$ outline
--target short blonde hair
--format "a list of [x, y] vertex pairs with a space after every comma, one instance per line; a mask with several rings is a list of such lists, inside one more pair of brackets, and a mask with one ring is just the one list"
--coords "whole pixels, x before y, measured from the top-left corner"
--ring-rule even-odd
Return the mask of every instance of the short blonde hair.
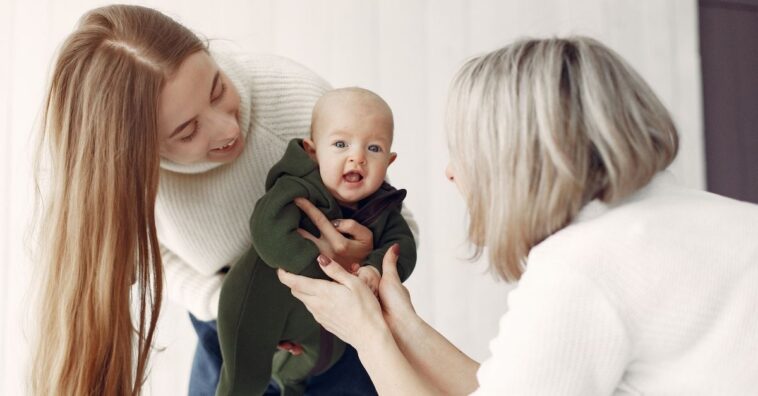
[[648, 183], [656, 173], [667, 167], [677, 154], [678, 136], [670, 115], [647, 84], [620, 56], [596, 40], [584, 37], [572, 37], [564, 39], [525, 39], [467, 62], [453, 80], [448, 100], [446, 126], [452, 167], [460, 177], [470, 216], [469, 239], [477, 245], [475, 258], [480, 256], [484, 245], [488, 247], [492, 270], [507, 281], [518, 280], [523, 272], [526, 258], [531, 248], [569, 223], [586, 203], [596, 198], [609, 203], [624, 198]]

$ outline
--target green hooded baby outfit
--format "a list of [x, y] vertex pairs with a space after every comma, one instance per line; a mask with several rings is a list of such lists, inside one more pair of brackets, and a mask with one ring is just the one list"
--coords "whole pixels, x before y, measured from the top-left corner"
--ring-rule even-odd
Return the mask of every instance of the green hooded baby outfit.
[[[402, 281], [406, 280], [414, 269], [416, 258], [416, 245], [410, 228], [400, 213], [406, 190], [397, 190], [385, 182], [375, 193], [359, 202], [355, 210], [340, 206], [325, 187], [320, 176], [318, 166], [302, 148], [302, 139], [293, 139], [281, 160], [270, 169], [266, 182], [266, 193], [256, 204], [250, 223], [253, 246], [226, 274], [220, 296], [217, 326], [223, 361], [217, 395], [262, 395], [272, 377], [284, 395], [303, 395], [305, 379], [323, 373], [339, 360], [345, 348], [344, 343], [319, 325], [301, 302], [291, 295], [290, 289], [278, 280], [276, 268], [313, 278], [328, 279], [316, 261], [319, 252], [315, 244], [299, 235], [296, 230], [301, 228], [318, 237], [319, 231], [294, 203], [294, 197], [305, 197], [331, 220], [352, 218], [372, 231], [374, 249], [361, 265], [370, 265], [382, 272], [382, 259], [387, 250], [395, 243], [399, 244], [398, 272]], [[303, 353], [297, 356], [276, 349], [280, 341], [289, 341], [302, 345]]]

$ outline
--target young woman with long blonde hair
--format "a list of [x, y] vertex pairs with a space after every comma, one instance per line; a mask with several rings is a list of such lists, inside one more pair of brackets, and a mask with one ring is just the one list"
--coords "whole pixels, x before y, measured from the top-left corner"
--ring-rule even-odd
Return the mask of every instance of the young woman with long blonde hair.
[[355, 346], [380, 394], [405, 395], [465, 394], [490, 395], [726, 394], [744, 395], [757, 393], [758, 307], [758, 206], [679, 186], [665, 170], [677, 153], [678, 135], [669, 114], [644, 81], [618, 55], [594, 39], [575, 37], [563, 39], [524, 40], [468, 61], [457, 74], [450, 89], [446, 123], [451, 161], [446, 172], [462, 193], [470, 214], [469, 238], [480, 249], [488, 247], [492, 270], [503, 279], [520, 281], [508, 300], [509, 309], [500, 322], [500, 334], [490, 342], [491, 357], [481, 365], [461, 352], [415, 313], [408, 292], [397, 279], [395, 254], [386, 254], [378, 300], [361, 282], [337, 265], [327, 264], [323, 269], [338, 283], [315, 280], [280, 271], [280, 278], [328, 330]]
[[[33, 358], [31, 392], [35, 395], [120, 395], [139, 394], [146, 375], [165, 283], [168, 295], [187, 308], [199, 338], [190, 383], [190, 394], [213, 394], [217, 383], [221, 362], [215, 325], [219, 291], [227, 269], [251, 244], [247, 222], [257, 198], [262, 195], [266, 173], [281, 156], [290, 138], [307, 136], [313, 102], [330, 87], [322, 79], [298, 64], [281, 57], [213, 51], [191, 31], [158, 11], [138, 6], [113, 5], [87, 12], [62, 46], [54, 66], [43, 116], [41, 153], [47, 165], [40, 176], [42, 192], [42, 220], [38, 228], [41, 271], [39, 337]], [[310, 236], [321, 252], [346, 262], [360, 262], [371, 250], [372, 232], [356, 223], [345, 219], [318, 238]], [[313, 390], [341, 393], [347, 379], [355, 394], [375, 392], [353, 349], [334, 368], [319, 376]]]

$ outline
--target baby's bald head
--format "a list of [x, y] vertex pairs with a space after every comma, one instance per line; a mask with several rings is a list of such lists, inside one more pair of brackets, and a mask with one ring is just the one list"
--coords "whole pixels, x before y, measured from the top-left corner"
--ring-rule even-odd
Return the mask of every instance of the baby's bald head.
[[310, 138], [303, 139], [303, 149], [318, 166], [319, 172], [324, 185], [341, 205], [346, 205], [355, 209], [358, 202], [377, 191], [384, 182], [388, 166], [393, 163], [397, 156], [391, 149], [394, 125], [392, 112], [386, 102], [373, 92], [365, 89], [352, 87], [333, 90], [326, 93], [315, 104], [313, 112]]
[[374, 122], [381, 123], [382, 127], [388, 131], [390, 144], [393, 137], [394, 124], [392, 111], [388, 105], [380, 96], [369, 90], [357, 87], [349, 87], [336, 89], [329, 91], [320, 97], [314, 106], [311, 125], [311, 137], [314, 141], [318, 139], [318, 134], [323, 128], [326, 121], [331, 117], [340, 117], [342, 112], [349, 111], [368, 116]]

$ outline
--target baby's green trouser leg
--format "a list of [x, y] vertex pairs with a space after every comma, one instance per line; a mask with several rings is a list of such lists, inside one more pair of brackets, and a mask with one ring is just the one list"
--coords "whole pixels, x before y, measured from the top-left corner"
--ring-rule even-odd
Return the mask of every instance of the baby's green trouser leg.
[[266, 265], [251, 251], [235, 264], [225, 278], [220, 298], [218, 322], [219, 336], [223, 361], [219, 385], [216, 392], [216, 396], [239, 395], [259, 395], [263, 394], [271, 377], [271, 359], [260, 356], [273, 356], [279, 343], [286, 319], [295, 301], [287, 287], [280, 283], [276, 274], [276, 270]]

